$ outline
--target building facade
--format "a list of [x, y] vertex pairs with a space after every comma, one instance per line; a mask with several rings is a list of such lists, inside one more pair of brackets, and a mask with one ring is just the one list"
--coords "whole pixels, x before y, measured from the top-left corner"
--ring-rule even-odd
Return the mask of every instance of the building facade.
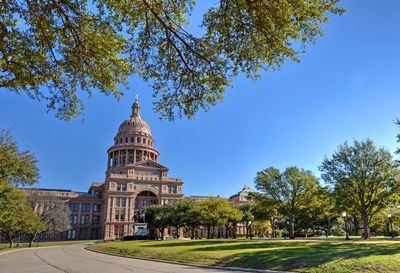
[[114, 139], [114, 143], [107, 151], [108, 157], [105, 181], [100, 183], [96, 182], [90, 186], [88, 193], [73, 192], [68, 190], [34, 189], [23, 189], [28, 196], [35, 194], [41, 197], [34, 207], [36, 211], [43, 209], [41, 200], [49, 199], [68, 204], [71, 211], [70, 222], [72, 229], [68, 231], [57, 234], [42, 236], [49, 236], [45, 240], [73, 240], [96, 239], [115, 240], [127, 235], [132, 235], [134, 231], [135, 213], [141, 209], [154, 204], [166, 204], [182, 197], [182, 179], [169, 177], [169, 169], [158, 163], [159, 153], [154, 144], [154, 140], [149, 126], [141, 117], [140, 112], [141, 108], [137, 99], [132, 106], [132, 115], [122, 123]]
[[[140, 112], [141, 108], [137, 99], [132, 106], [132, 112], [130, 117], [122, 122], [114, 138], [113, 145], [107, 149], [108, 157], [105, 174], [105, 182], [93, 182], [87, 192], [74, 192], [70, 190], [29, 188], [23, 189], [33, 207], [35, 212], [39, 215], [49, 208], [68, 206], [71, 213], [66, 214], [64, 218], [70, 218], [64, 222], [70, 223], [70, 227], [67, 231], [59, 232], [47, 232], [40, 235], [39, 240], [48, 241], [55, 240], [92, 240], [96, 239], [113, 240], [134, 234], [135, 214], [143, 208], [156, 204], [167, 204], [183, 197], [182, 187], [183, 183], [182, 179], [169, 177], [168, 168], [158, 163], [159, 157], [159, 152], [154, 145], [154, 139], [149, 126], [141, 117]], [[250, 201], [249, 194], [254, 191], [246, 186], [238, 193], [228, 198], [235, 204], [242, 204]], [[190, 196], [192, 200], [199, 202], [213, 198], [221, 198], [217, 196]], [[240, 223], [233, 227], [236, 234], [246, 233], [246, 228], [244, 224]], [[176, 228], [170, 228], [165, 233], [165, 237], [175, 237]], [[198, 238], [204, 238], [207, 234], [207, 230], [200, 229], [196, 231]], [[221, 228], [215, 228], [214, 233], [221, 234], [225, 231]], [[180, 229], [181, 236], [186, 236]], [[5, 240], [1, 237], [0, 242]]]

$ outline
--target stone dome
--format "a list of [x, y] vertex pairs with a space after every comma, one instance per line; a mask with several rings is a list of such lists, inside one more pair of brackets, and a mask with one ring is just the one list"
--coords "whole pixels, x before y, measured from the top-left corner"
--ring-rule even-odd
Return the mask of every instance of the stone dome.
[[142, 119], [140, 115], [140, 106], [137, 99], [136, 100], [132, 106], [132, 115], [127, 120], [123, 121], [119, 128], [117, 136], [118, 135], [130, 135], [143, 134], [149, 136], [151, 136], [151, 130], [149, 125], [143, 120]]

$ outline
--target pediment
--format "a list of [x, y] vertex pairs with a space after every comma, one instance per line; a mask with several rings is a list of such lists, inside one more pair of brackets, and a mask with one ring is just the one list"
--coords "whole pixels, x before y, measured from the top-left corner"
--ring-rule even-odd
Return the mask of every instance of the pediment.
[[133, 165], [135, 169], [139, 168], [150, 169], [154, 169], [169, 170], [168, 168], [158, 163], [151, 160], [147, 160], [143, 161], [136, 163]]

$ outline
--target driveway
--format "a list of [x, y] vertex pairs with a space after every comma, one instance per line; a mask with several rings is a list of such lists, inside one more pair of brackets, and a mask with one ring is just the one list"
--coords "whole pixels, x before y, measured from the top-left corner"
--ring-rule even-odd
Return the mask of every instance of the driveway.
[[[145, 273], [198, 273], [202, 272], [207, 273], [216, 273], [229, 272], [224, 270], [210, 269], [171, 264], [149, 261], [112, 256], [93, 252], [83, 249], [83, 245], [65, 245], [67, 246], [48, 247], [29, 249], [19, 249], [13, 252], [7, 253], [0, 253], [0, 272], [5, 273], [45, 273], [56, 272], [81, 273], [85, 272], [96, 273], [111, 273], [115, 272], [122, 273], [126, 272]], [[240, 271], [229, 271], [232, 272], [242, 272]]]

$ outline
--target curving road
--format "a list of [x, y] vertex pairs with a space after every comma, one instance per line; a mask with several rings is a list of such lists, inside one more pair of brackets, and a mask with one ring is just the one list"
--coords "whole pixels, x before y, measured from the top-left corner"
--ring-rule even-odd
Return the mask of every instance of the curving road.
[[65, 245], [67, 246], [48, 247], [29, 249], [23, 249], [7, 253], [0, 253], [0, 273], [33, 273], [56, 273], [65, 272], [72, 273], [79, 272], [111, 273], [115, 272], [122, 273], [128, 272], [143, 273], [216, 273], [229, 272], [224, 270], [209, 269], [156, 262], [120, 257], [112, 256], [93, 252], [83, 249], [83, 245]]

